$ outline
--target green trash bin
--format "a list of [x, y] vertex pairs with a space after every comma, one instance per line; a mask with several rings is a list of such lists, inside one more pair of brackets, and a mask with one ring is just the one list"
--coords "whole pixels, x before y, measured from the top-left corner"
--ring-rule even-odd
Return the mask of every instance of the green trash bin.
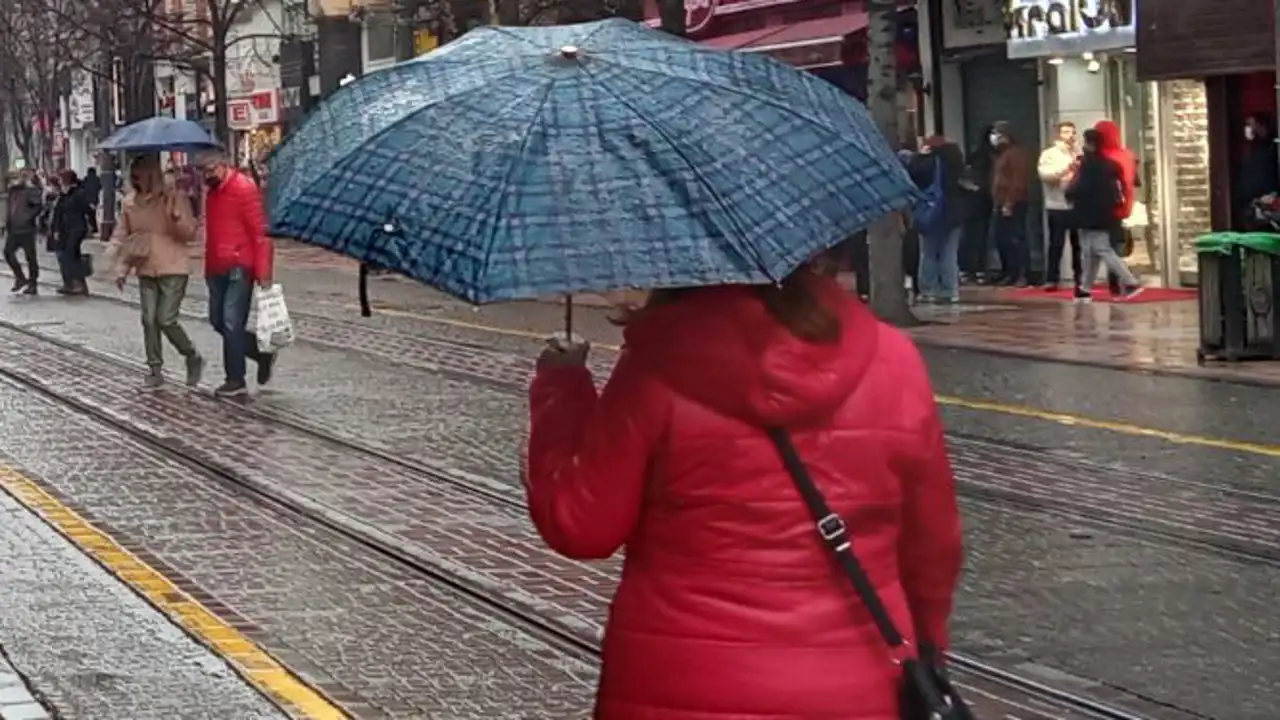
[[1280, 359], [1280, 233], [1235, 233], [1223, 232], [1201, 236], [1196, 242], [1199, 272], [1199, 292], [1200, 345], [1196, 357], [1201, 363], [1209, 359], [1233, 361], [1252, 359]]

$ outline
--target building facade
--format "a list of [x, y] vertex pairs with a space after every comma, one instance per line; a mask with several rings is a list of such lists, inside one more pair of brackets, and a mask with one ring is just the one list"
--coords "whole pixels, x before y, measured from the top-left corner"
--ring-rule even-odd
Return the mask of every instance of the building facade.
[[1183, 282], [1193, 282], [1195, 269], [1194, 238], [1208, 230], [1238, 227], [1243, 217], [1232, 199], [1244, 147], [1243, 126], [1246, 115], [1259, 112], [1276, 118], [1276, 60], [1274, 4], [1268, 0], [1142, 0], [1136, 8], [1137, 72], [1138, 80], [1155, 84], [1156, 134], [1165, 145], [1161, 158], [1165, 226], [1160, 233], [1170, 256], [1176, 257]]

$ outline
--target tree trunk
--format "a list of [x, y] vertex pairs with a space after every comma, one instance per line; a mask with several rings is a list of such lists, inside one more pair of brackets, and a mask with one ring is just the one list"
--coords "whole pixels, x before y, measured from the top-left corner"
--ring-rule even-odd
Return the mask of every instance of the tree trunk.
[[659, 9], [661, 28], [664, 32], [680, 37], [685, 37], [687, 33], [686, 26], [686, 19], [685, 0], [659, 0]]
[[0, 100], [0, 173], [7, 173], [10, 169], [10, 164], [9, 143], [5, 135], [5, 130], [8, 126], [8, 111], [7, 106], [1, 98]]
[[[894, 0], [867, 0], [869, 20], [867, 31], [868, 67], [868, 107], [874, 120], [893, 149], [899, 146], [896, 102], [898, 87], [895, 44], [896, 36], [897, 4]], [[911, 326], [919, 324], [911, 309], [904, 286], [906, 277], [903, 262], [904, 225], [896, 213], [876, 221], [868, 230], [870, 300], [873, 311], [883, 320], [898, 326]]]
[[214, 90], [214, 117], [215, 137], [229, 154], [234, 152], [228, 115], [228, 97], [227, 74], [228, 64], [226, 39], [226, 31], [220, 28], [215, 28], [213, 46], [211, 55], [212, 75], [211, 79]]

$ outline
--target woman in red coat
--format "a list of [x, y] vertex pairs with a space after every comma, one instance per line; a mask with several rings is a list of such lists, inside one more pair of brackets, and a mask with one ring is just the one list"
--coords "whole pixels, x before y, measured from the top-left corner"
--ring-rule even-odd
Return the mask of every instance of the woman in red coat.
[[657, 293], [626, 325], [624, 350], [603, 392], [597, 396], [583, 348], [549, 349], [541, 357], [530, 395], [532, 421], [525, 479], [531, 516], [546, 543], [572, 559], [603, 559], [626, 547], [623, 575], [613, 601], [604, 640], [603, 666], [595, 717], [606, 720], [896, 719], [899, 673], [868, 615], [820, 542], [804, 505], [762, 427], [785, 426], [819, 487], [851, 527], [856, 551], [900, 628], [920, 644], [946, 647], [949, 612], [961, 562], [961, 541], [953, 478], [925, 366], [909, 338], [880, 322], [835, 282], [805, 267], [778, 287], [733, 286]]

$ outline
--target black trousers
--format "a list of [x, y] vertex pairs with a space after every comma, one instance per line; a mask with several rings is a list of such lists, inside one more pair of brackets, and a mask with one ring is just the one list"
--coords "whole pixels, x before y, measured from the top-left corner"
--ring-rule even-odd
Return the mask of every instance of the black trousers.
[[[3, 254], [6, 261], [14, 276], [16, 281], [21, 282], [27, 281], [34, 282], [39, 278], [39, 268], [36, 250], [36, 233], [18, 233], [8, 232], [6, 238]], [[17, 257], [19, 249], [24, 253], [29, 269], [29, 273], [24, 273]]]
[[1006, 215], [997, 208], [994, 216], [996, 245], [1001, 265], [1001, 279], [1008, 282], [1015, 282], [1026, 279], [1030, 262], [1026, 228], [1027, 205], [1023, 203], [1015, 206], [1010, 214]]
[[1046, 284], [1055, 285], [1059, 283], [1063, 252], [1069, 241], [1074, 284], [1078, 286], [1083, 272], [1079, 233], [1072, 225], [1070, 210], [1047, 210], [1048, 230], [1048, 249], [1046, 258], [1045, 279]]

